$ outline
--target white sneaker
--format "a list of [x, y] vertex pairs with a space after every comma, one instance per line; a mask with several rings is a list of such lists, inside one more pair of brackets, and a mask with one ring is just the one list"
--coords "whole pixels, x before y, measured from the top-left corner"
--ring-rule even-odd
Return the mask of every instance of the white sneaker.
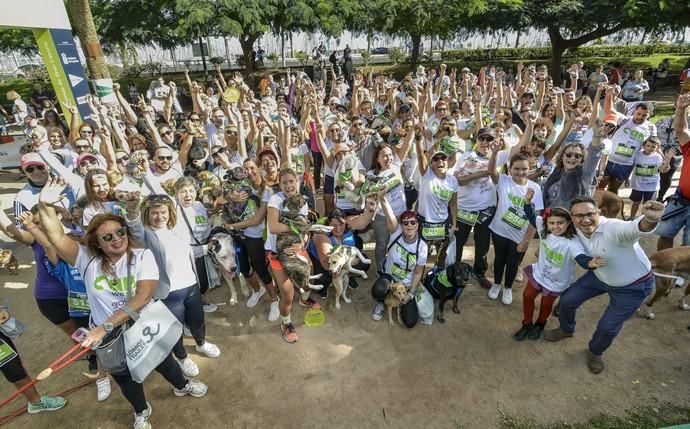
[[140, 413], [139, 414], [135, 413], [135, 420], [133, 426], [134, 429], [151, 429], [151, 425], [149, 421], [150, 416], [152, 412], [152, 409], [149, 403], [147, 401], [147, 406], [148, 408]]
[[264, 286], [260, 286], [260, 288], [258, 292], [253, 292], [251, 295], [248, 299], [246, 305], [248, 308], [252, 308], [256, 306], [261, 298], [266, 292], [266, 288]]
[[502, 287], [500, 284], [493, 284], [489, 291], [488, 290], [488, 295], [489, 299], [496, 300], [498, 297], [501, 291]]
[[385, 308], [383, 304], [377, 302], [372, 310], [372, 319], [376, 321], [380, 321], [383, 317], [385, 312]]
[[109, 397], [111, 393], [111, 389], [110, 380], [108, 376], [96, 380], [97, 388], [97, 397], [98, 401], [105, 401]]
[[189, 395], [195, 397], [202, 397], [206, 395], [208, 388], [208, 386], [195, 379], [189, 380], [186, 385], [183, 389], [179, 390], [175, 388], [174, 390], [174, 394], [179, 397]]
[[216, 311], [217, 311], [218, 308], [217, 305], [210, 303], [204, 303], [203, 306], [203, 311], [206, 313], [212, 313]]
[[214, 344], [205, 341], [202, 346], [195, 346], [197, 352], [205, 354], [208, 358], [214, 358], [219, 357], [221, 353], [218, 347]]
[[184, 359], [178, 362], [183, 372], [186, 377], [194, 377], [199, 375], [199, 369], [196, 363], [188, 356]]
[[504, 288], [502, 291], [502, 296], [501, 300], [504, 305], [509, 305], [511, 304], [513, 299], [512, 294], [512, 289]]
[[184, 325], [183, 328], [183, 335], [187, 337], [192, 337], [192, 335], [191, 331], [187, 325]]
[[268, 317], [268, 321], [272, 322], [277, 321], [280, 315], [279, 306], [279, 301], [277, 300], [271, 302]]

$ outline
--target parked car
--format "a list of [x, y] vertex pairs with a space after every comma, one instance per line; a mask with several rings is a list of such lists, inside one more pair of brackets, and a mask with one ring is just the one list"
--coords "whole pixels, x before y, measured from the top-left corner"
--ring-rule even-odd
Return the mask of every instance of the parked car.
[[373, 54], [388, 54], [389, 52], [389, 48], [385, 47], [376, 47], [378, 48], [374, 48], [371, 52]]

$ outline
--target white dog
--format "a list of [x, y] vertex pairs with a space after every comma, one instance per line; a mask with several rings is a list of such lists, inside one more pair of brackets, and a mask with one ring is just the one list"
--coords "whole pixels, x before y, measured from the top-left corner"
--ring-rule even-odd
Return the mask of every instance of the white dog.
[[340, 299], [341, 295], [346, 304], [352, 302], [346, 295], [349, 284], [349, 273], [360, 275], [363, 279], [367, 279], [367, 274], [363, 271], [357, 269], [351, 266], [359, 259], [362, 263], [370, 264], [371, 260], [367, 259], [356, 247], [344, 245], [335, 245], [328, 254], [329, 268], [332, 274], [332, 283], [335, 289], [335, 308], [340, 310]]

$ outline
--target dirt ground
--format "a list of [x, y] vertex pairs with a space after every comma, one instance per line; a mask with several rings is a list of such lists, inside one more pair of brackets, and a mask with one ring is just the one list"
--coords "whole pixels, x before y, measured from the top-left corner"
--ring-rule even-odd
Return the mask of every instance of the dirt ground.
[[[606, 370], [596, 377], [586, 367], [585, 352], [588, 341], [609, 299], [604, 295], [585, 304], [579, 312], [575, 337], [558, 343], [526, 340], [519, 344], [510, 337], [520, 326], [522, 284], [516, 284], [514, 302], [510, 307], [487, 299], [486, 292], [473, 281], [461, 297], [461, 315], [447, 309], [445, 324], [419, 325], [411, 330], [371, 320], [370, 278], [351, 294], [353, 302], [335, 311], [332, 297], [325, 306], [326, 324], [313, 329], [303, 325], [304, 308], [293, 306], [293, 317], [301, 340], [292, 346], [281, 339], [278, 322], [269, 323], [266, 319], [269, 304], [266, 296], [256, 308], [222, 305], [216, 313], [207, 315], [208, 340], [219, 345], [223, 353], [217, 360], [198, 356], [188, 338], [189, 352], [201, 369], [199, 378], [210, 386], [206, 398], [175, 398], [171, 386], [155, 373], [146, 382], [146, 392], [153, 409], [152, 424], [158, 428], [295, 428], [328, 427], [490, 428], [499, 427], [501, 411], [516, 417], [530, 417], [539, 422], [582, 421], [600, 413], [621, 414], [632, 406], [664, 403], [687, 404], [690, 397], [688, 346], [690, 315], [677, 307], [680, 289], [656, 305], [657, 319], [649, 322], [640, 314], [630, 320], [605, 356]], [[69, 339], [40, 315], [32, 295], [33, 259], [30, 250], [5, 242], [1, 246], [17, 249], [21, 268], [18, 277], [0, 271], [0, 303], [10, 303], [13, 314], [30, 328], [17, 342], [28, 370], [35, 375], [71, 346]], [[69, 395], [67, 406], [58, 412], [19, 417], [6, 427], [10, 428], [57, 428], [80, 427], [108, 429], [132, 427], [132, 411], [113, 382], [113, 394], [105, 403], [97, 403], [94, 384]], [[85, 362], [79, 362], [39, 384], [41, 393], [59, 392], [84, 379]], [[19, 187], [14, 175], [0, 174], [0, 198], [5, 208]], [[211, 291], [210, 302], [225, 302], [230, 298], [227, 286]], [[643, 239], [643, 246], [650, 254], [655, 250], [656, 238]], [[0, 384], [0, 399], [14, 392], [5, 381]], [[18, 399], [0, 411], [2, 415], [24, 404]], [[536, 241], [529, 250], [525, 262], [533, 262]], [[546, 329], [558, 324], [552, 317]], [[473, 258], [469, 250], [464, 259]]]

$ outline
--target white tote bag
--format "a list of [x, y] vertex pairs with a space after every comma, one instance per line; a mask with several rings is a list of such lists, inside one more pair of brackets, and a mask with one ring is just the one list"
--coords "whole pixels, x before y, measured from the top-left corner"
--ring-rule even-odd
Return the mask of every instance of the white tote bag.
[[433, 323], [434, 315], [434, 308], [435, 304], [433, 298], [423, 285], [419, 285], [416, 301], [418, 310], [419, 323], [426, 325], [430, 325]]

